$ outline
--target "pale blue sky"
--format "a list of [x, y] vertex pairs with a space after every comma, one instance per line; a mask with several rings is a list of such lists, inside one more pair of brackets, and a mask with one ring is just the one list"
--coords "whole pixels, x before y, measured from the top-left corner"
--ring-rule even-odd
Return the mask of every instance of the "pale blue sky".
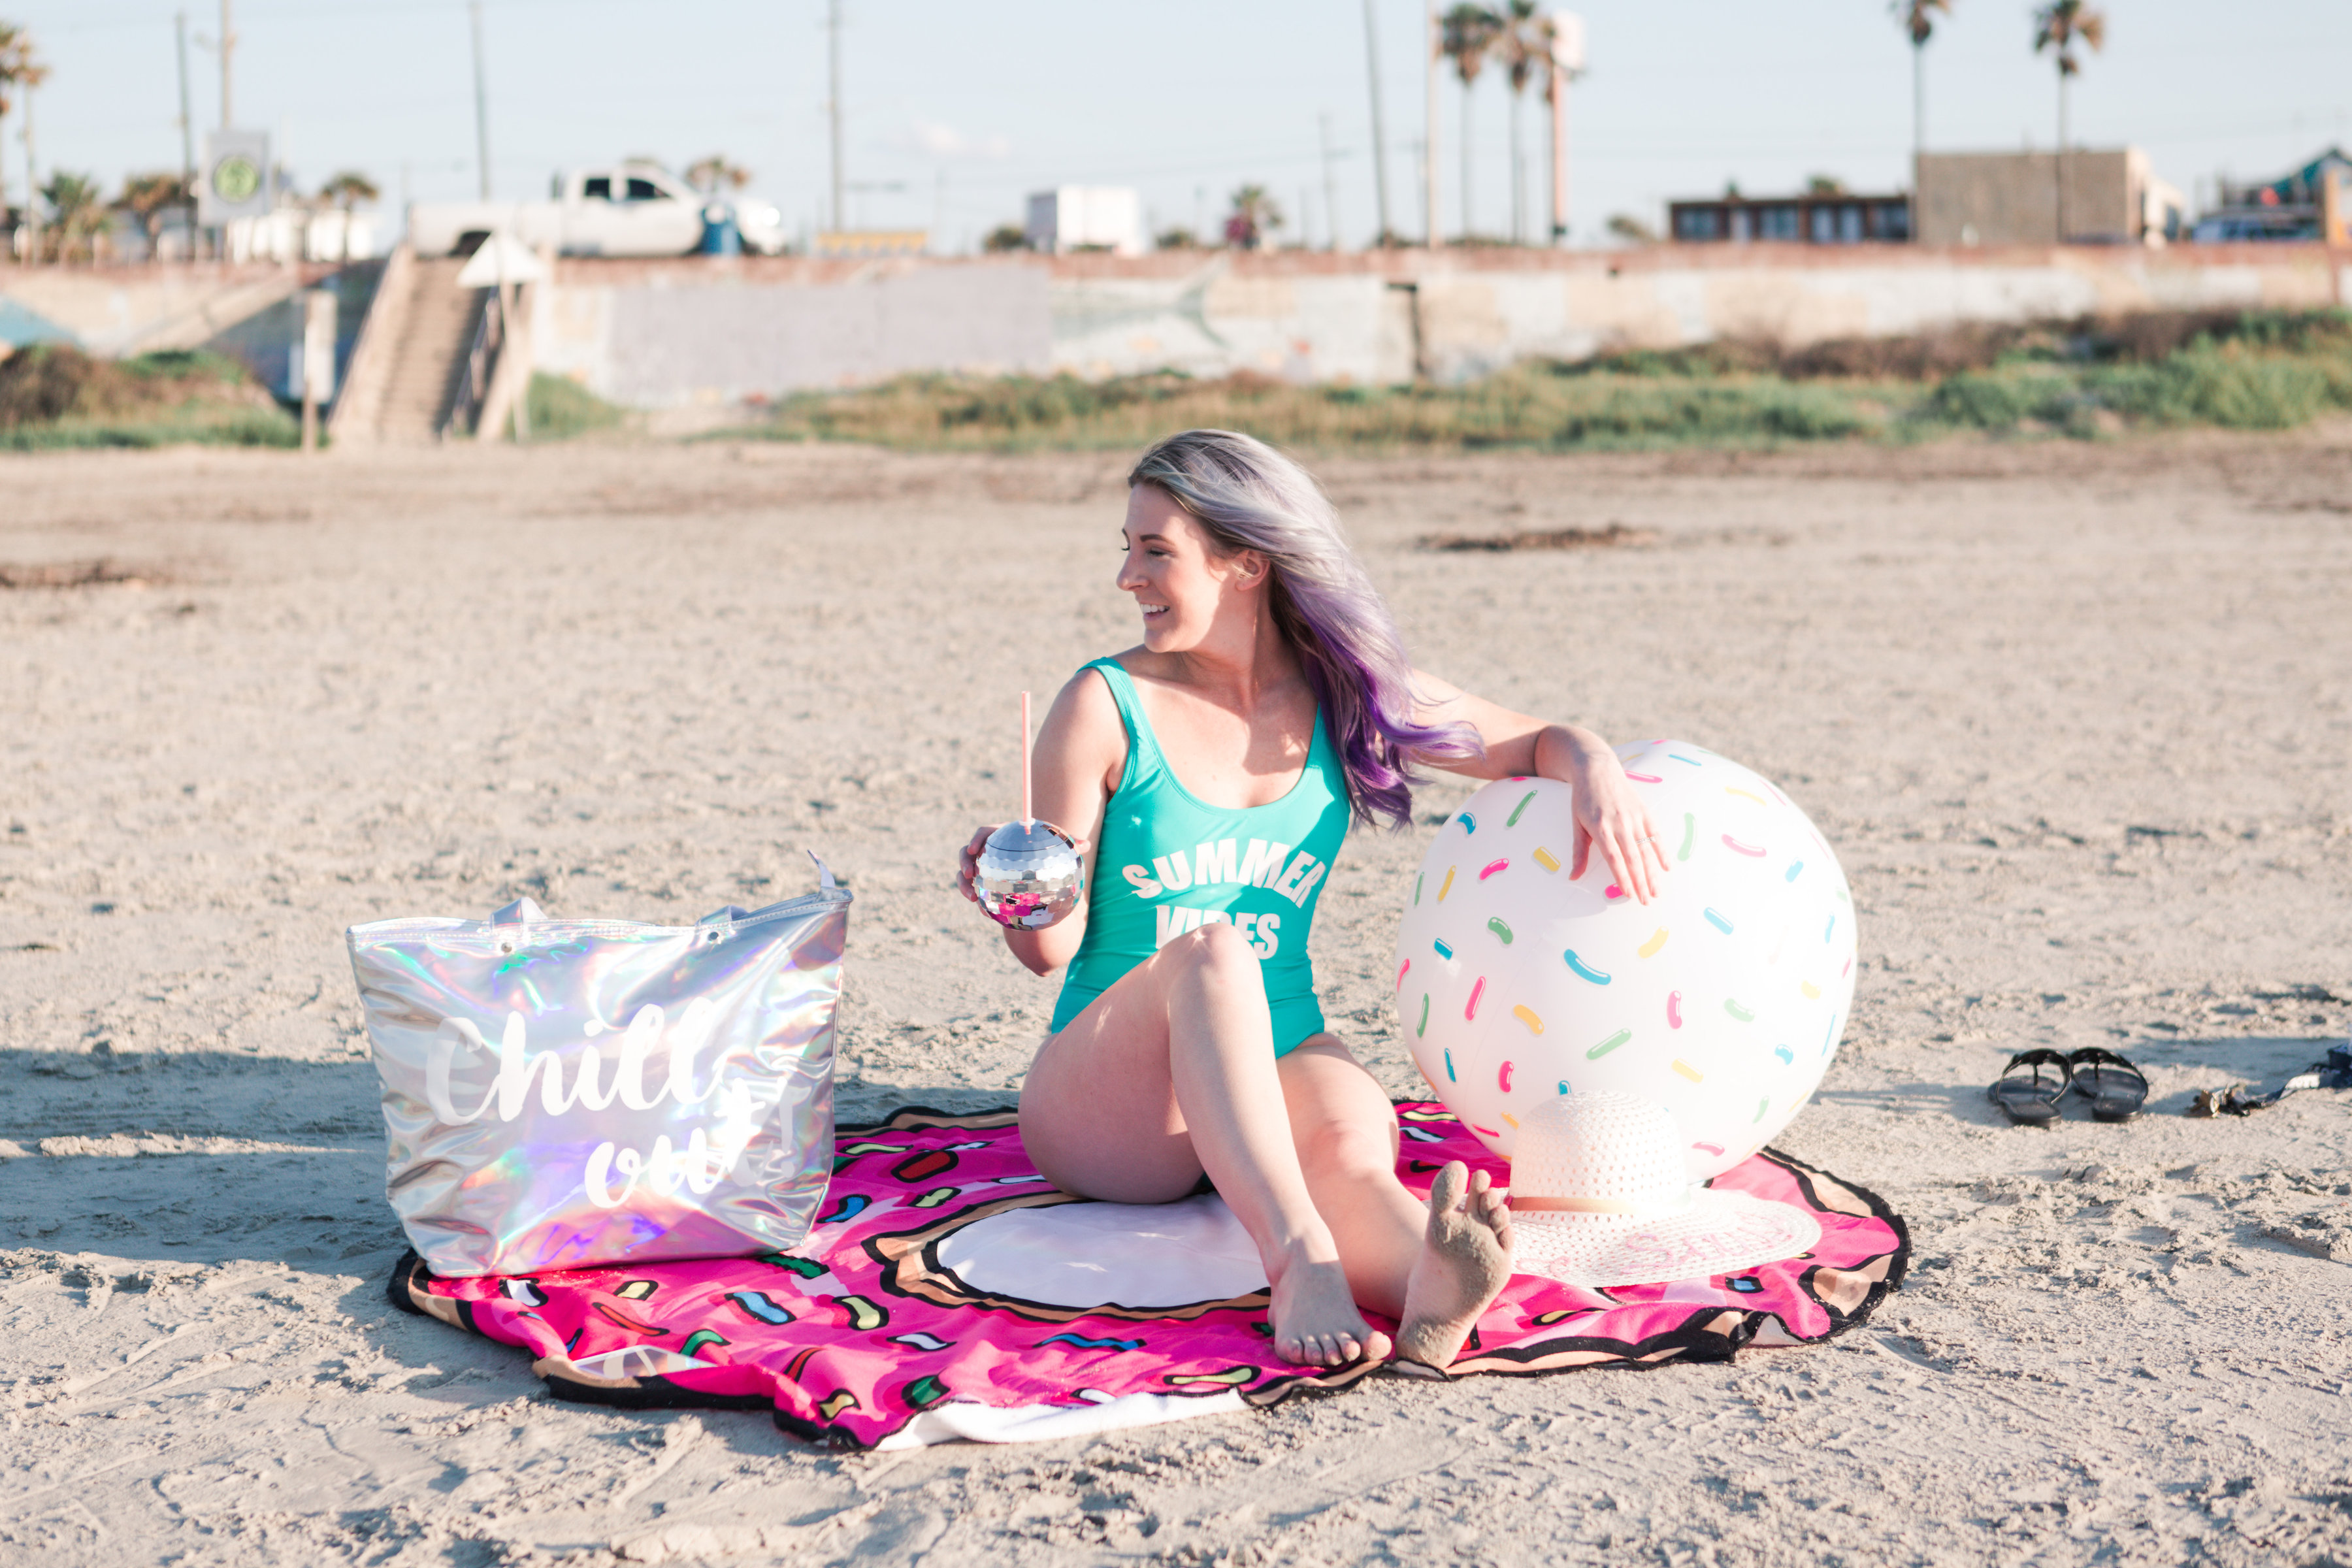
[[[1304, 197], [1315, 243], [1327, 233], [1317, 121], [1328, 111], [1338, 148], [1339, 229], [1351, 243], [1369, 236], [1374, 216], [1361, 0], [1191, 0], [1181, 5], [1043, 0], [845, 0], [849, 179], [906, 188], [852, 194], [852, 221], [869, 226], [929, 226], [940, 209], [950, 247], [1020, 216], [1024, 192], [1060, 183], [1135, 184], [1159, 224], [1188, 223], [1244, 180], [1265, 183], [1294, 213]], [[1586, 0], [1591, 72], [1575, 89], [1572, 229], [1589, 242], [1615, 211], [1658, 222], [1666, 198], [1714, 193], [1733, 178], [1750, 195], [1791, 188], [1817, 171], [1874, 191], [1905, 184], [1911, 138], [1910, 47], [1878, 0]], [[645, 153], [677, 164], [718, 149], [755, 171], [755, 185], [800, 223], [822, 218], [825, 166], [823, 0], [487, 0], [493, 186], [504, 197], [540, 195], [555, 166]], [[2147, 146], [2158, 174], [2195, 195], [2214, 173], [2269, 176], [2352, 133], [2352, 5], [2340, 0], [2107, 0], [2110, 38], [2074, 89], [2077, 142]], [[278, 132], [302, 182], [352, 165], [421, 200], [470, 196], [475, 185], [471, 70], [464, 0], [242, 0], [236, 10], [238, 118]], [[29, 26], [54, 70], [37, 104], [40, 163], [102, 175], [178, 165], [172, 0], [0, 0], [0, 16]], [[2049, 59], [2032, 56], [2026, 0], [1958, 0], [1927, 57], [1929, 145], [1952, 150], [2053, 144], [2056, 95]], [[1422, 9], [1415, 0], [1377, 0], [1396, 223], [1418, 233]], [[1473, 106], [1478, 228], [1500, 232], [1508, 223], [1507, 93], [1490, 72]], [[1459, 90], [1449, 79], [1443, 95], [1445, 226], [1460, 227]], [[190, 50], [197, 123], [218, 122], [215, 58]], [[1542, 106], [1528, 102], [1530, 223], [1542, 220]], [[22, 117], [9, 118], [5, 153], [9, 189], [23, 189]], [[217, 28], [217, 0], [194, 0], [191, 32]]]

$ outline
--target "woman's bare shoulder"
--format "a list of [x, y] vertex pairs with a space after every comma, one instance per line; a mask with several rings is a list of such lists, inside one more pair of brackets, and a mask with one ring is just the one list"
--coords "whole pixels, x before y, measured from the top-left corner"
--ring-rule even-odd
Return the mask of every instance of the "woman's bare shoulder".
[[1072, 734], [1107, 730], [1123, 732], [1117, 701], [1105, 677], [1090, 665], [1076, 671], [1059, 690], [1049, 712], [1048, 722], [1061, 721], [1076, 727]]
[[1078, 669], [1057, 693], [1037, 737], [1041, 762], [1049, 754], [1064, 759], [1082, 774], [1100, 773], [1112, 792], [1125, 762], [1128, 745], [1125, 723], [1108, 683], [1099, 672], [1090, 668]]

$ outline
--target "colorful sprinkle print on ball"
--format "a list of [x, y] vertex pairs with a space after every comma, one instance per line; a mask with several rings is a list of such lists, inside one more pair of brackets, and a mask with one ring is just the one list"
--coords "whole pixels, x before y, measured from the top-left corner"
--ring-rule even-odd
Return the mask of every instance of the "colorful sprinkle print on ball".
[[1545, 1098], [1578, 1090], [1634, 1093], [1662, 1103], [1676, 1117], [1693, 1180], [1709, 1179], [1745, 1160], [1782, 1131], [1819, 1086], [1850, 1013], [1856, 948], [1852, 897], [1835, 855], [1802, 811], [1755, 772], [1683, 741], [1622, 746], [1618, 753], [1656, 824], [1669, 865], [1659, 900], [1645, 907], [1621, 890], [1597, 851], [1580, 879], [1570, 879], [1574, 838], [1571, 788], [1555, 781], [1515, 777], [1487, 784], [1440, 829], [1415, 880], [1445, 892], [1408, 904], [1399, 936], [1398, 1012], [1418, 1028], [1410, 1041], [1417, 1064], [1442, 1100], [1498, 1153], [1509, 1157], [1518, 1122]]

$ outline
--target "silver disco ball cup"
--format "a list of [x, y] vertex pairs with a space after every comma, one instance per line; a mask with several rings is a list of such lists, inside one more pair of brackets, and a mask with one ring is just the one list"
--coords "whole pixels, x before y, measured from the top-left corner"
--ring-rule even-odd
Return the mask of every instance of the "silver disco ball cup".
[[992, 833], [978, 858], [973, 886], [983, 911], [1001, 924], [1016, 929], [1037, 930], [1057, 923], [1076, 907], [1083, 887], [1083, 860], [1075, 841], [1043, 820], [1026, 824], [1014, 819]]

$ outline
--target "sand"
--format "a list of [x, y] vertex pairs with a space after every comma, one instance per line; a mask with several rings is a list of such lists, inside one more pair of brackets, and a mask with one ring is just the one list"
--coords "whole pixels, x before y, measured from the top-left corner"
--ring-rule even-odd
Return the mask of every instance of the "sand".
[[[1914, 1227], [1915, 1272], [1870, 1326], [1832, 1344], [1707, 1365], [1453, 1384], [1378, 1379], [1344, 1396], [1072, 1444], [827, 1454], [742, 1413], [630, 1415], [547, 1401], [520, 1354], [388, 1310], [381, 1285], [403, 1244], [382, 1195], [382, 1135], [341, 928], [392, 914], [478, 914], [526, 892], [554, 914], [684, 919], [796, 891], [816, 846], [856, 888], [839, 1100], [848, 1117], [907, 1100], [973, 1108], [1008, 1100], [1052, 1001], [949, 889], [952, 847], [1009, 799], [1008, 700], [1133, 637], [1110, 579], [1121, 499], [1117, 456], [984, 458], [715, 444], [341, 456], [180, 452], [0, 458], [0, 565], [110, 559], [140, 580], [0, 595], [0, 1558], [47, 1563], [485, 1563], [517, 1561], [1955, 1563], [2352, 1562], [2352, 1457], [2345, 1441], [2352, 1143], [2344, 1093], [2309, 1092], [2247, 1120], [2182, 1119], [2194, 1090], [2300, 1067], [2352, 1024], [2352, 427], [2298, 436], [1717, 455], [1330, 462], [1323, 468], [1427, 667], [1507, 701], [1624, 737], [1689, 736], [1773, 775], [1814, 814], [1853, 879], [1866, 965], [1843, 1053], [1782, 1146], [1878, 1191]], [[1384, 988], [1400, 895], [1421, 840], [1359, 835], [1333, 878], [1317, 947], [1328, 1012], [1396, 1092], [1416, 1088]], [[2007, 1051], [2109, 1044], [2148, 1066], [2156, 1097], [2134, 1124], [2008, 1128], [1981, 1099]], [[1417, 551], [1420, 534], [1612, 524], [1657, 532], [1651, 546], [1492, 556]]]

